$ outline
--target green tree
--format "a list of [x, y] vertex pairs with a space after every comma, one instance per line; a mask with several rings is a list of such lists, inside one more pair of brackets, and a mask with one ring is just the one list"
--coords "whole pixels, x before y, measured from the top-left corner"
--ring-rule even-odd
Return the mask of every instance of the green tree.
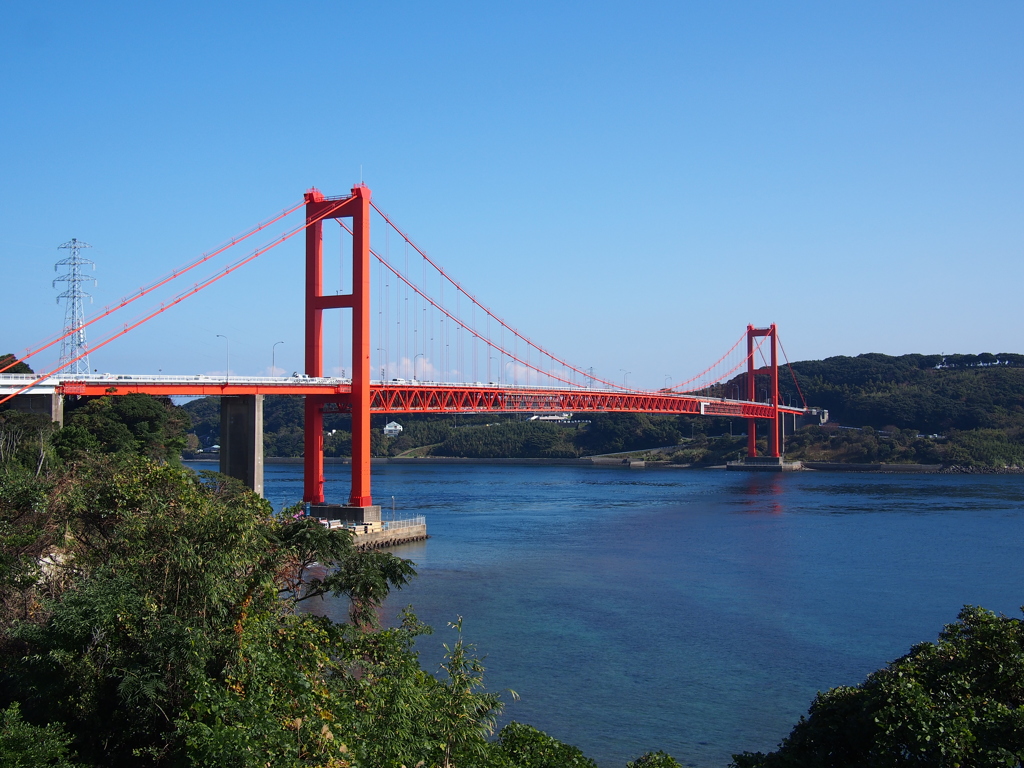
[[496, 761], [499, 765], [517, 768], [597, 768], [596, 763], [584, 755], [578, 748], [563, 743], [534, 727], [516, 722], [512, 722], [501, 729], [494, 751]]
[[30, 374], [34, 373], [31, 367], [27, 364], [23, 362], [14, 363], [10, 368], [3, 369], [18, 358], [12, 353], [6, 353], [0, 356], [0, 370], [6, 374]]
[[1019, 767], [1024, 759], [1024, 624], [1020, 619], [1005, 617], [980, 608], [965, 606], [956, 623], [946, 626], [936, 643], [922, 643], [913, 647], [907, 655], [872, 674], [859, 686], [834, 688], [815, 697], [806, 718], [802, 718], [774, 753], [747, 753], [734, 756], [733, 768], [787, 768], [933, 765], [940, 768], [998, 766]]
[[14, 703], [0, 713], [0, 768], [78, 768], [79, 764], [74, 761], [69, 746], [72, 740], [59, 724], [50, 724], [43, 726], [35, 726], [24, 721], [21, 716], [19, 704]]
[[433, 686], [432, 711], [440, 759], [435, 762], [443, 768], [454, 768], [464, 762], [478, 762], [486, 756], [488, 751], [486, 737], [492, 733], [497, 717], [503, 709], [500, 699], [496, 694], [483, 692], [483, 662], [473, 654], [473, 646], [466, 644], [462, 636], [462, 616], [448, 625], [459, 634], [454, 646], [444, 645], [446, 653], [442, 669], [447, 676]]
[[53, 463], [57, 457], [54, 452], [53, 439], [57, 425], [51, 421], [49, 417], [41, 414], [9, 410], [0, 412], [0, 466], [18, 465], [38, 476]]
[[370, 559], [355, 550], [348, 532], [327, 529], [307, 517], [274, 518], [267, 503], [232, 480], [211, 474], [202, 479], [185, 470], [126, 454], [87, 458], [49, 479], [9, 473], [0, 476], [0, 559], [4, 604], [12, 618], [0, 640], [0, 705], [18, 701], [30, 723], [64, 723], [82, 760], [95, 765], [167, 765], [184, 760], [197, 764], [264, 765], [348, 764], [354, 704], [345, 694], [373, 635], [295, 610], [303, 601], [326, 595], [349, 595], [367, 614], [391, 587], [401, 586], [413, 573], [410, 563], [377, 552]]
[[679, 762], [667, 753], [660, 751], [655, 752], [649, 752], [643, 755], [636, 760], [628, 763], [626, 768], [682, 768]]
[[141, 394], [129, 394], [91, 399], [79, 406], [68, 409], [65, 422], [70, 431], [61, 436], [60, 449], [66, 456], [101, 451], [106, 453], [129, 452], [164, 461], [178, 461], [186, 444], [185, 436], [190, 426], [188, 412], [171, 404], [170, 398], [159, 398]]

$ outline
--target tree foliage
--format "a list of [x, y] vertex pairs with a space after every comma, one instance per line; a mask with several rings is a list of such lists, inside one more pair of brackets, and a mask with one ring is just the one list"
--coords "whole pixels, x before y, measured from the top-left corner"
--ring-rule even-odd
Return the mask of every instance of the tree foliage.
[[38, 726], [25, 722], [21, 716], [19, 703], [14, 703], [0, 713], [0, 768], [78, 768], [79, 764], [71, 759], [69, 746], [72, 739], [58, 724]]
[[100, 452], [107, 453], [127, 452], [142, 455], [160, 461], [178, 461], [186, 444], [186, 434], [191, 426], [187, 411], [172, 404], [170, 399], [141, 394], [129, 394], [96, 398], [69, 404], [65, 417], [65, 427], [58, 435], [58, 449], [66, 459], [81, 454]]
[[[6, 374], [31, 374], [34, 372], [30, 366], [23, 362], [18, 362], [2, 372]], [[0, 369], [3, 369], [17, 359], [16, 355], [9, 353], [0, 354]]]
[[2, 704], [18, 702], [28, 723], [64, 725], [82, 761], [97, 765], [168, 765], [185, 759], [200, 764], [276, 765], [350, 763], [354, 700], [344, 695], [360, 675], [362, 659], [387, 638], [297, 611], [300, 601], [327, 594], [349, 596], [362, 622], [391, 587], [402, 586], [413, 574], [411, 564], [387, 555], [357, 553], [347, 532], [326, 529], [309, 518], [273, 518], [266, 502], [229, 479], [210, 475], [204, 479], [169, 465], [122, 454], [92, 457], [53, 477], [6, 471], [0, 483], [0, 547], [5, 618], [0, 647]]
[[576, 458], [580, 453], [573, 441], [576, 431], [544, 422], [517, 422], [513, 421], [480, 426], [464, 427], [453, 431], [448, 438], [432, 451], [434, 455], [473, 458], [491, 458], [512, 457], [535, 458]]
[[[927, 434], [943, 434], [953, 430], [1000, 429], [1020, 430], [1024, 424], [1024, 356], [1005, 353], [997, 355], [905, 355], [896, 357], [873, 353], [853, 357], [837, 356], [818, 361], [804, 361], [791, 364], [808, 404], [827, 408], [834, 419], [844, 424], [882, 429], [890, 425]], [[783, 369], [780, 373], [780, 389], [784, 396], [799, 398], [790, 373]]]
[[53, 441], [57, 426], [48, 416], [36, 413], [27, 413], [14, 410], [0, 411], [0, 466], [16, 465], [38, 476], [58, 459]]
[[935, 643], [919, 643], [905, 656], [869, 676], [860, 686], [835, 688], [817, 695], [808, 712], [774, 753], [745, 753], [734, 756], [733, 768], [795, 768], [883, 766], [933, 766], [940, 768], [1004, 766], [1015, 767], [1024, 763], [1024, 622], [968, 605], [960, 612], [957, 622], [946, 627]]
[[510, 768], [597, 768], [596, 763], [587, 757], [576, 747], [562, 743], [545, 733], [531, 726], [516, 722], [511, 722], [500, 731], [495, 753]]

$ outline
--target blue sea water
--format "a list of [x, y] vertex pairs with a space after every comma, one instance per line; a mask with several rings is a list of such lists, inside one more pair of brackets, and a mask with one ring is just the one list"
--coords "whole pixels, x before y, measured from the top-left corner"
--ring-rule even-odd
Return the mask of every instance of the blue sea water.
[[[650, 750], [665, 749], [686, 766], [726, 766], [735, 751], [774, 749], [821, 689], [854, 683], [923, 640], [932, 640], [966, 603], [1018, 616], [1024, 597], [1020, 552], [1024, 539], [1024, 476], [856, 475], [821, 473], [753, 474], [706, 470], [636, 470], [554, 466], [436, 465], [374, 466], [374, 499], [401, 516], [426, 514], [431, 539], [392, 550], [415, 561], [420, 576], [386, 603], [389, 618], [409, 603], [436, 632], [418, 644], [426, 668], [435, 670], [454, 634], [446, 623], [463, 615], [465, 636], [485, 655], [489, 690], [515, 689], [522, 698], [508, 701], [505, 717], [537, 726], [611, 768]], [[301, 497], [301, 466], [267, 465], [267, 496], [278, 508]], [[328, 500], [341, 501], [347, 490], [347, 466], [329, 466]], [[344, 606], [326, 605], [326, 612], [343, 619]]]

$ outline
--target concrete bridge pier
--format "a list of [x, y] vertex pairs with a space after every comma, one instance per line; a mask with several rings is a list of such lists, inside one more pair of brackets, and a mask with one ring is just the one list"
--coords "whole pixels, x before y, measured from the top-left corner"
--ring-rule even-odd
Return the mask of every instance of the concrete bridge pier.
[[264, 395], [243, 395], [239, 396], [221, 396], [220, 404], [220, 472], [237, 479], [262, 496], [264, 480], [263, 421], [263, 405]]
[[55, 422], [62, 426], [64, 421], [64, 407], [63, 396], [54, 391], [52, 394], [21, 394], [14, 397], [10, 402], [12, 409], [23, 412], [48, 415], [51, 421]]

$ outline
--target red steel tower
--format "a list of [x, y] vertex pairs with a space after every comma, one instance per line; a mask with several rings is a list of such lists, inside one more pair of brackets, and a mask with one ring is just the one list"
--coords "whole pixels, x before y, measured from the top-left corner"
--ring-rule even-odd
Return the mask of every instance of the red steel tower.
[[[350, 309], [352, 313], [352, 380], [350, 400], [352, 419], [352, 450], [350, 507], [364, 508], [372, 506], [370, 475], [370, 204], [371, 190], [361, 183], [353, 187], [350, 197], [327, 198], [314, 188], [305, 194], [307, 220], [306, 243], [305, 356], [305, 373], [311, 377], [323, 377], [323, 341], [322, 314], [325, 309]], [[352, 218], [352, 290], [351, 294], [323, 295], [323, 259], [322, 224], [325, 219]], [[332, 398], [321, 396], [307, 396], [305, 402], [304, 501], [321, 505], [324, 501], [323, 450], [323, 404]]]
[[[771, 324], [768, 328], [758, 329], [751, 325], [747, 326], [747, 388], [746, 399], [753, 402], [756, 398], [755, 371], [754, 355], [756, 346], [753, 340], [757, 337], [770, 336], [770, 388], [768, 394], [768, 399], [773, 409], [773, 416], [770, 422], [769, 433], [769, 456], [776, 458], [780, 457], [779, 427], [779, 393], [778, 378], [777, 333], [776, 324]], [[752, 417], [748, 421], [748, 457], [753, 458], [757, 457], [756, 442], [756, 421]]]

